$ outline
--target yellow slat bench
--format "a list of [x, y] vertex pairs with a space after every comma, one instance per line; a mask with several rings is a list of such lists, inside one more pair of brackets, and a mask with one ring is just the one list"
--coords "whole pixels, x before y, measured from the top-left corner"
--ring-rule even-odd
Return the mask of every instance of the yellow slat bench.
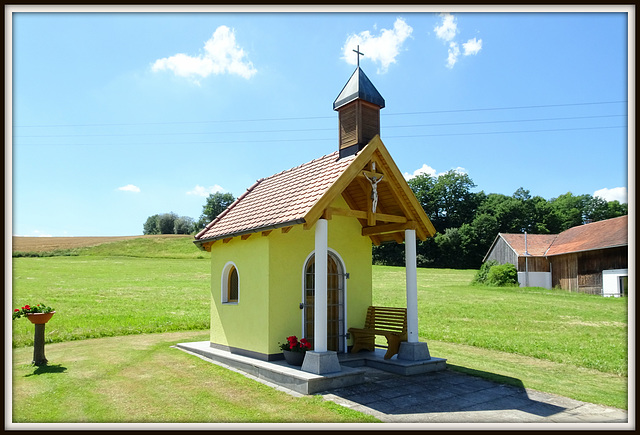
[[[361, 350], [365, 349], [371, 351], [375, 350], [375, 336], [385, 336], [387, 340], [387, 351], [383, 359], [389, 359], [399, 352], [400, 342], [407, 340], [407, 315], [406, 308], [401, 308], [370, 306], [368, 308], [364, 328], [349, 328], [348, 332], [352, 335], [354, 342], [351, 352], [356, 353]], [[379, 344], [378, 347], [386, 347]]]

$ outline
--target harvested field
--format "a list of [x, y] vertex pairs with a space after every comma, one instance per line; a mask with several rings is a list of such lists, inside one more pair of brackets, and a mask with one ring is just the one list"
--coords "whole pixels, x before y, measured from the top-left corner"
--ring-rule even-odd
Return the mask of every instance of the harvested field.
[[12, 252], [44, 252], [96, 246], [101, 244], [121, 241], [130, 239], [141, 238], [175, 237], [179, 238], [190, 237], [194, 237], [187, 235], [167, 235], [114, 236], [94, 237], [30, 237], [12, 236]]

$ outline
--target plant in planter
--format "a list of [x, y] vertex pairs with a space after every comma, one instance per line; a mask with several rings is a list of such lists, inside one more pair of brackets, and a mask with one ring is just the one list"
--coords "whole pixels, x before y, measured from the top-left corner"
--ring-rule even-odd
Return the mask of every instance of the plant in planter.
[[14, 309], [12, 317], [14, 320], [23, 316], [27, 317], [34, 323], [46, 323], [52, 316], [55, 312], [53, 308], [50, 307], [43, 304], [38, 304], [34, 306], [27, 305], [23, 306], [24, 307]]
[[285, 359], [288, 363], [292, 365], [301, 366], [303, 362], [305, 354], [307, 350], [311, 349], [311, 343], [304, 338], [298, 340], [296, 336], [291, 336], [286, 338], [286, 342], [280, 345], [280, 347], [283, 352]]
[[44, 348], [45, 340], [44, 329], [45, 331], [45, 325], [51, 318], [55, 312], [52, 308], [43, 304], [38, 304], [34, 306], [27, 305], [14, 309], [12, 317], [14, 320], [23, 316], [27, 317], [35, 326], [34, 343], [34, 354], [32, 363], [35, 365], [46, 365], [48, 361], [45, 356]]

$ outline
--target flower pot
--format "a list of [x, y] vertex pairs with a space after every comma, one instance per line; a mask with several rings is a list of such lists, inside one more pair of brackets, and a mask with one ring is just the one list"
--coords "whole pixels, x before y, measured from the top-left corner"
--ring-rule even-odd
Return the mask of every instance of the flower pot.
[[45, 313], [30, 313], [26, 314], [26, 317], [34, 324], [43, 324], [48, 322], [52, 317], [55, 313], [55, 311], [51, 311], [53, 312]]
[[296, 366], [300, 366], [304, 363], [303, 362], [305, 356], [305, 352], [294, 352], [286, 350], [283, 350], [284, 357], [288, 364]]

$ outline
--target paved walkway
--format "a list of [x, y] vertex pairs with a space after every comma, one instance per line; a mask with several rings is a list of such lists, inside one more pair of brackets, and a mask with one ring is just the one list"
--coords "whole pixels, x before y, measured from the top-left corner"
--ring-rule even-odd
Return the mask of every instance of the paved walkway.
[[[358, 411], [372, 415], [384, 422], [401, 423], [628, 423], [628, 412], [620, 409], [591, 404], [559, 396], [493, 382], [449, 370], [410, 376], [402, 376], [367, 367], [364, 384], [332, 390], [322, 393], [324, 398]], [[624, 424], [619, 428], [630, 428], [630, 424]]]

